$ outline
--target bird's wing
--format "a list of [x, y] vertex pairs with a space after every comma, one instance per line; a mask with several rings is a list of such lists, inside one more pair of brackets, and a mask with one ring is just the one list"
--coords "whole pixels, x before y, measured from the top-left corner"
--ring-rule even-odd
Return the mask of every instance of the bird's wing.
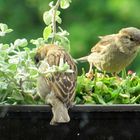
[[97, 52], [95, 53], [100, 53], [104, 52], [105, 49], [106, 51], [106, 47], [109, 46], [110, 46], [110, 44], [114, 43], [116, 35], [117, 34], [114, 34], [112, 35], [101, 36], [98, 38], [102, 39], [93, 47], [92, 47], [91, 51], [92, 53]]
[[47, 55], [47, 61], [50, 66], [57, 65], [55, 66], [59, 66], [60, 62], [60, 59], [63, 59], [63, 62], [68, 64], [69, 65], [71, 70], [73, 70], [73, 73], [59, 72], [52, 74], [52, 77], [49, 82], [50, 82], [51, 87], [54, 93], [60, 100], [68, 105], [73, 99], [75, 94], [76, 81], [77, 73], [77, 68], [75, 64], [73, 59], [72, 59], [70, 55], [63, 50], [56, 49], [58, 50], [50, 50]]

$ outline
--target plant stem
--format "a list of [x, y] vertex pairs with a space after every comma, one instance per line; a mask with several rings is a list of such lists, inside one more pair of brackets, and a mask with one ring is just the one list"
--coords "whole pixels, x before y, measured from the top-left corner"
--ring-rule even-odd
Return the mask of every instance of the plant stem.
[[53, 33], [52, 44], [53, 44], [55, 40], [56, 28], [56, 13], [59, 7], [60, 3], [61, 0], [57, 0], [57, 1], [54, 7], [53, 8], [53, 13], [52, 17], [53, 15], [52, 21], [52, 25]]

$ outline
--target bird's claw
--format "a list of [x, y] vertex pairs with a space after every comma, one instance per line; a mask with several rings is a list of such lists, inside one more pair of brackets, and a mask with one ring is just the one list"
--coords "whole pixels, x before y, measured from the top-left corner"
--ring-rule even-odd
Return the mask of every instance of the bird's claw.
[[88, 72], [87, 74], [86, 72], [86, 77], [90, 79], [93, 79], [94, 75], [93, 72]]

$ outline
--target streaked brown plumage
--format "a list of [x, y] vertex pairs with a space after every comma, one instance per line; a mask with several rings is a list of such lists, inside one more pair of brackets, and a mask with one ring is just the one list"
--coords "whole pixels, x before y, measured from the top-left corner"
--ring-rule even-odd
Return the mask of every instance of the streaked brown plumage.
[[49, 44], [51, 45], [46, 45], [38, 49], [35, 57], [35, 61], [38, 63], [40, 63], [38, 68], [44, 71], [47, 69], [47, 66], [42, 63], [41, 60], [43, 60], [51, 66], [56, 65], [54, 66], [59, 66], [60, 60], [61, 59], [63, 59], [64, 63], [67, 62], [70, 67], [71, 70], [73, 70], [73, 73], [59, 72], [52, 73], [50, 77], [48, 78], [44, 76], [39, 76], [38, 79], [38, 86], [37, 84], [39, 94], [44, 98], [47, 103], [51, 104], [52, 108], [53, 116], [51, 123], [53, 125], [58, 123], [62, 123], [69, 122], [70, 119], [68, 113], [68, 109], [71, 105], [75, 96], [76, 81], [77, 75], [77, 68], [72, 58], [63, 48], [56, 45], [55, 45]]
[[123, 69], [129, 65], [134, 59], [135, 58], [140, 47], [140, 30], [136, 28], [132, 27], [128, 27], [130, 28], [124, 28], [119, 31], [119, 33], [111, 35], [100, 37], [101, 39], [91, 50], [91, 54], [88, 56], [78, 59], [76, 60], [81, 61], [86, 60], [89, 62], [90, 66], [89, 72], [87, 74], [88, 77], [92, 77], [92, 67], [93, 65], [99, 70], [108, 72], [113, 73], [118, 73]]

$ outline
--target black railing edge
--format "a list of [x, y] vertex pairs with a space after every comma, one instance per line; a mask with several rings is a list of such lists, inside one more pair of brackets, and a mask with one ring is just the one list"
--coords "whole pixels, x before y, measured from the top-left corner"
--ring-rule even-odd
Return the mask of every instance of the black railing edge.
[[[75, 105], [68, 110], [71, 112], [140, 112], [140, 104], [130, 105], [132, 104], [120, 104], [114, 105], [116, 104], [110, 105], [95, 105], [87, 104], [85, 105]], [[51, 111], [51, 107], [48, 105], [0, 105], [0, 113], [1, 111], [14, 112], [49, 112]]]

